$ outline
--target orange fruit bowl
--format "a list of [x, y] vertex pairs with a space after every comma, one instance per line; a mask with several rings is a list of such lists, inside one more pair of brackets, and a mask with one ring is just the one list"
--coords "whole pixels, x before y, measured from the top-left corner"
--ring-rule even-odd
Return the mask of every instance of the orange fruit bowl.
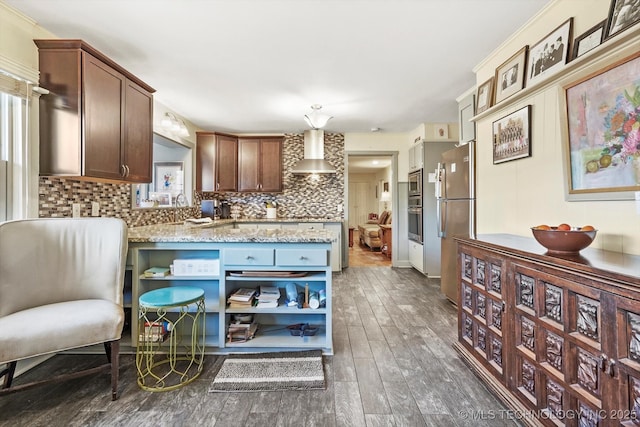
[[557, 227], [552, 227], [548, 230], [532, 227], [531, 229], [534, 237], [538, 242], [547, 249], [549, 253], [566, 254], [575, 254], [589, 246], [595, 238], [597, 231], [596, 229], [584, 231], [579, 229], [565, 230], [557, 230]]

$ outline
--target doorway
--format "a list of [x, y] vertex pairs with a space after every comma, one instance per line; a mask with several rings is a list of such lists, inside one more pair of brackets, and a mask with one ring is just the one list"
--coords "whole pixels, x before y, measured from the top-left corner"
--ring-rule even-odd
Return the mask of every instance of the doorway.
[[[349, 245], [345, 250], [346, 256], [345, 265], [354, 267], [361, 266], [393, 266], [395, 257], [393, 249], [396, 238], [393, 231], [397, 226], [393, 213], [397, 208], [397, 152], [346, 152], [345, 157], [345, 217], [350, 236]], [[379, 238], [360, 238], [358, 226], [369, 223], [369, 227], [375, 230], [377, 223], [384, 211], [388, 211], [392, 219], [386, 224], [391, 226], [391, 233], [386, 232], [387, 236], [392, 235], [388, 245], [385, 245], [381, 230], [377, 230]]]

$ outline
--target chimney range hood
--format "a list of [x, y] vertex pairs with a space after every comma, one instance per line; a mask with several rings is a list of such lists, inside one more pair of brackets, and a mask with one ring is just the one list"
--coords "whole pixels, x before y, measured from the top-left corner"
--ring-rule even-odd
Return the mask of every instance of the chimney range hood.
[[312, 129], [304, 132], [304, 158], [295, 164], [292, 168], [291, 172], [295, 174], [303, 174], [336, 173], [335, 168], [328, 162], [324, 158], [324, 131], [319, 129]]

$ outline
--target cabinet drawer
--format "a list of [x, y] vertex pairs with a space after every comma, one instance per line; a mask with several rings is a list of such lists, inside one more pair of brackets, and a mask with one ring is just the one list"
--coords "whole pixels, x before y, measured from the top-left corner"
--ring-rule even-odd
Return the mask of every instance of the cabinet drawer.
[[224, 265], [248, 265], [270, 266], [274, 265], [274, 249], [253, 249], [245, 248], [243, 249], [228, 249], [224, 251]]
[[319, 249], [308, 249], [304, 250], [296, 249], [280, 249], [276, 251], [276, 265], [283, 266], [326, 266], [328, 263], [327, 251]]

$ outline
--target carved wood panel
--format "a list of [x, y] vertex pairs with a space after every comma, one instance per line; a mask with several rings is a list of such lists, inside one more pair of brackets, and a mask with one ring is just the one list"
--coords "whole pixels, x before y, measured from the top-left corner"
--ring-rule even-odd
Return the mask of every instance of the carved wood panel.
[[600, 381], [599, 360], [589, 353], [584, 351], [578, 347], [577, 350], [577, 382], [581, 387], [597, 397], [600, 397]]
[[635, 361], [640, 362], [640, 316], [632, 313], [627, 313], [627, 317], [629, 325], [628, 349], [629, 357]]
[[473, 337], [473, 323], [470, 317], [463, 313], [463, 336], [468, 339], [472, 341]]
[[479, 259], [476, 259], [476, 270], [475, 283], [483, 287], [485, 286], [485, 281], [486, 265], [484, 261]]
[[501, 279], [502, 275], [501, 270], [501, 266], [491, 263], [490, 266], [490, 285], [489, 287], [490, 291], [500, 294], [502, 293], [502, 286]]
[[522, 387], [533, 396], [535, 396], [535, 378], [536, 370], [533, 364], [532, 364], [527, 360], [523, 358], [521, 366], [521, 379], [520, 386]]
[[547, 330], [545, 340], [545, 358], [548, 363], [556, 369], [561, 372], [563, 372], [563, 352], [564, 340], [560, 337], [548, 331]]
[[598, 416], [597, 412], [581, 402], [579, 403], [578, 418], [578, 423], [579, 427], [598, 427], [600, 420]]
[[546, 317], [558, 323], [562, 324], [562, 289], [547, 283], [544, 284], [545, 290], [545, 313]]
[[600, 303], [591, 299], [577, 294], [577, 316], [576, 323], [578, 332], [583, 335], [594, 340], [599, 341], [599, 335]]
[[476, 298], [476, 310], [475, 314], [484, 319], [486, 319], [486, 296], [480, 293], [477, 293]]
[[470, 308], [468, 309], [472, 309], [472, 290], [469, 286], [463, 285], [463, 304], [464, 306]]
[[499, 366], [502, 367], [503, 365], [502, 346], [503, 348], [502, 341], [494, 337], [491, 341], [491, 360]]
[[502, 319], [503, 307], [502, 302], [493, 300], [491, 300], [491, 307], [490, 324], [495, 328], [502, 331]]
[[525, 317], [521, 317], [521, 344], [528, 349], [535, 352], [535, 327], [534, 322], [530, 320]]
[[483, 326], [478, 326], [477, 331], [477, 345], [480, 350], [485, 353], [487, 352], [487, 347], [486, 349], [487, 341], [486, 330]]
[[555, 382], [547, 378], [546, 391], [546, 407], [552, 414], [556, 416], [560, 416], [564, 415], [564, 388]]
[[472, 260], [471, 256], [467, 254], [463, 254], [462, 257], [462, 275], [469, 280], [472, 280]]
[[518, 297], [517, 303], [532, 309], [534, 309], [534, 297], [535, 279], [529, 276], [525, 275], [521, 273], [517, 273], [516, 276], [517, 291]]

